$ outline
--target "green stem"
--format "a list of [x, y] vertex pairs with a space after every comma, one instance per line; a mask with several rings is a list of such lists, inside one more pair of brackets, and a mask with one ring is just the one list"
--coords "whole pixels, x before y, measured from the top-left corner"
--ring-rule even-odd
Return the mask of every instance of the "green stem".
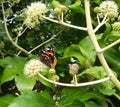
[[117, 40], [109, 45], [101, 49], [100, 52], [103, 52], [112, 47], [119, 43], [120, 43], [120, 39]]
[[90, 0], [84, 0], [85, 4], [85, 8], [86, 18], [87, 27], [89, 36], [94, 46], [96, 52], [99, 59], [107, 74], [110, 78], [111, 80], [120, 91], [120, 82], [119, 81], [115, 76], [112, 71], [109, 67], [104, 57], [103, 52], [98, 51], [101, 50], [101, 49], [97, 41], [96, 36], [94, 32], [94, 31], [91, 20], [90, 11]]
[[72, 87], [79, 87], [92, 85], [104, 82], [109, 80], [111, 78], [108, 77], [98, 80], [88, 82], [80, 83], [73, 84], [67, 83], [63, 83], [54, 81], [47, 78], [42, 75], [43, 74], [38, 73], [38, 77], [39, 76], [46, 81], [53, 84], [61, 86]]
[[118, 94], [114, 93], [113, 95], [119, 100], [120, 100], [120, 96]]
[[4, 25], [6, 33], [11, 43], [17, 48], [28, 55], [29, 54], [31, 54], [29, 52], [15, 43], [11, 37], [8, 30], [7, 25], [7, 20], [5, 16], [5, 12], [3, 2], [2, 5], [2, 9], [4, 22]]
[[54, 35], [49, 39], [37, 46], [28, 52], [31, 53], [35, 50], [47, 43], [51, 41], [52, 40], [61, 33], [64, 29], [60, 30], [56, 35]]
[[[61, 22], [50, 18], [45, 16], [43, 16], [41, 17], [52, 22], [60, 24], [66, 26], [76, 29], [80, 30], [87, 31], [87, 28], [85, 27], [81, 27], [73, 25], [66, 23], [63, 21]], [[63, 20], [63, 19], [62, 18], [62, 20]]]

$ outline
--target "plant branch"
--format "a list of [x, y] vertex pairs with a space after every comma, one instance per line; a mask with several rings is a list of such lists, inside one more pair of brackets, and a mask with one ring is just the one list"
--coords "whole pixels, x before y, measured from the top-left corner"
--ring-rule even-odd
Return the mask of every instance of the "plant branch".
[[31, 54], [29, 52], [15, 43], [11, 37], [8, 30], [7, 25], [7, 20], [5, 16], [4, 4], [2, 2], [2, 7], [3, 17], [5, 30], [8, 37], [11, 43], [17, 48], [23, 52], [27, 54]]
[[119, 43], [120, 43], [120, 39], [117, 40], [109, 45], [100, 50], [101, 51], [97, 50], [100, 52], [103, 52], [112, 47]]
[[35, 50], [47, 43], [51, 41], [52, 40], [61, 33], [64, 29], [60, 30], [56, 35], [54, 35], [49, 39], [37, 46], [28, 52], [31, 53]]
[[120, 96], [118, 94], [114, 93], [113, 95], [119, 100], [120, 100]]
[[[94, 33], [103, 25], [110, 19], [108, 18], [107, 17], [107, 13], [101, 22], [98, 20], [98, 26], [94, 29]], [[99, 17], [98, 16], [98, 18], [99, 18]]]
[[99, 54], [98, 50], [102, 50], [101, 49], [97, 41], [96, 35], [95, 35], [92, 24], [91, 20], [90, 11], [90, 0], [84, 0], [85, 4], [85, 8], [86, 20], [88, 32], [90, 39], [92, 42], [98, 57], [100, 61], [106, 72], [108, 76], [108, 78], [109, 76], [111, 80], [120, 91], [120, 82], [119, 81], [115, 76], [112, 71], [109, 67], [104, 57], [103, 53], [100, 52]]
[[43, 74], [38, 73], [38, 74], [42, 79], [46, 80], [46, 81], [56, 85], [64, 86], [69, 87], [78, 87], [85, 86], [92, 85], [104, 82], [109, 80], [111, 78], [107, 77], [99, 80], [89, 82], [81, 83], [71, 84], [67, 83], [69, 84], [65, 83], [56, 82], [47, 78], [42, 75]]
[[52, 22], [56, 23], [69, 27], [80, 30], [87, 31], [87, 28], [85, 27], [81, 27], [73, 25], [63, 22], [58, 21], [45, 16], [42, 16], [43, 18]]

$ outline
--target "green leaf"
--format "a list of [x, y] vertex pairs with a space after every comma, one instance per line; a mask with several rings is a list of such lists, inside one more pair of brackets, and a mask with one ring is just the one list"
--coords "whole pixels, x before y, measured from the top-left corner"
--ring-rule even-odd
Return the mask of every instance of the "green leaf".
[[104, 52], [105, 57], [108, 63], [111, 67], [112, 68], [116, 70], [118, 73], [120, 70], [120, 52], [116, 51], [116, 50], [112, 48]]
[[81, 54], [82, 52], [83, 56], [85, 56], [89, 61], [90, 62], [92, 63], [90, 64], [94, 64], [94, 63], [96, 59], [96, 52], [93, 50], [89, 50], [84, 48], [80, 46]]
[[65, 50], [64, 53], [64, 58], [69, 57], [73, 57], [77, 58], [82, 66], [84, 65], [86, 60], [82, 54], [81, 54], [79, 45], [73, 45], [75, 44], [72, 45]]
[[15, 79], [16, 85], [21, 94], [27, 93], [32, 91], [36, 82], [36, 79], [32, 78], [27, 78], [23, 76], [17, 76]]
[[111, 41], [115, 41], [119, 39], [120, 39], [120, 33], [116, 31], [112, 31], [107, 37], [107, 39], [109, 39]]
[[109, 95], [109, 96], [114, 94], [116, 90], [109, 86], [107, 85], [106, 87], [106, 84], [110, 83], [111, 84], [110, 82], [112, 81], [109, 81], [101, 85], [98, 85], [98, 88], [101, 93], [105, 95]]
[[17, 74], [18, 75], [22, 75], [20, 74], [23, 73], [23, 68], [26, 61], [25, 58], [21, 57], [7, 57], [3, 59], [0, 59], [0, 67], [1, 65], [4, 69], [1, 79], [1, 84], [7, 81], [9, 81], [15, 78]]
[[72, 11], [76, 13], [80, 13], [84, 14], [84, 9], [82, 9], [81, 4], [81, 0], [76, 0], [74, 3], [68, 6]]
[[51, 98], [48, 92], [43, 92], [39, 93], [35, 92], [30, 92], [32, 93], [28, 93], [24, 95], [22, 95], [14, 99], [13, 100], [8, 107], [52, 107], [56, 106], [54, 104], [54, 100], [53, 102], [52, 96]]
[[86, 88], [67, 88], [63, 89], [63, 90], [61, 94], [61, 95], [60, 99], [61, 98], [60, 102], [60, 106], [64, 106], [67, 107], [67, 105], [70, 105], [74, 103], [74, 101], [79, 100], [77, 101], [83, 102], [87, 101], [91, 99], [99, 99], [97, 100], [101, 99], [100, 100], [104, 99], [104, 98], [98, 95], [96, 94], [98, 93], [89, 92], [91, 91], [84, 89]]
[[88, 59], [90, 63], [91, 61], [91, 64], [95, 64], [94, 63], [96, 59], [96, 53], [94, 49], [93, 45], [89, 38], [90, 37], [85, 37], [85, 38], [81, 40], [79, 44], [81, 53], [83, 53], [81, 54], [87, 58], [85, 59]]
[[104, 107], [106, 106], [99, 105], [96, 103], [92, 101], [89, 101], [84, 103], [85, 105], [85, 107]]
[[104, 24], [106, 25], [106, 29], [103, 34], [102, 36], [102, 40], [104, 40], [105, 41], [107, 36], [108, 36], [111, 30], [111, 25], [108, 23]]
[[18, 89], [21, 93], [21, 94], [24, 93], [28, 92], [32, 90], [36, 82], [36, 80], [34, 79], [29, 79], [25, 77], [24, 78], [24, 74], [23, 71], [26, 60], [25, 58], [21, 57], [7, 57], [5, 58], [0, 60], [0, 65], [5, 68], [4, 69], [1, 79], [1, 84], [2, 84], [8, 81], [15, 79], [15, 82]]
[[9, 95], [5, 95], [2, 97], [0, 97], [0, 107], [8, 107], [9, 104], [14, 97], [15, 99], [15, 96], [11, 95], [7, 94]]
[[54, 88], [54, 84], [51, 83], [45, 80], [39, 76], [37, 79], [38, 80], [43, 84], [48, 87], [52, 88], [53, 89]]
[[94, 50], [93, 44], [92, 43], [89, 37], [88, 36], [86, 37], [79, 42], [79, 45], [83, 48], [87, 49], [88, 50]]
[[91, 67], [85, 70], [81, 73], [77, 75], [78, 77], [84, 75], [85, 74], [89, 74], [96, 78], [96, 79], [100, 79], [105, 77], [106, 76], [107, 76], [106, 72], [105, 72], [103, 67], [101, 66], [93, 66], [95, 67]]

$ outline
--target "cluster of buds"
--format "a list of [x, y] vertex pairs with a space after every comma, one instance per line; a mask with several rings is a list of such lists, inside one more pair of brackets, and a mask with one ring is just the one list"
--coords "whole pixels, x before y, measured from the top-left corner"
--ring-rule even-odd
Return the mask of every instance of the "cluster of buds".
[[33, 77], [33, 78], [37, 76], [38, 74], [39, 73], [43, 75], [48, 77], [50, 79], [54, 81], [59, 81], [59, 76], [56, 75], [56, 72], [54, 68], [49, 68], [46, 64], [42, 63], [39, 59], [33, 59], [29, 60], [25, 65], [24, 70], [24, 75], [27, 77]]
[[59, 77], [60, 76], [56, 75], [56, 70], [54, 68], [50, 68], [48, 73], [50, 74], [48, 76], [50, 77], [48, 78], [54, 81], [59, 81]]
[[117, 17], [118, 15], [118, 5], [113, 1], [104, 1], [98, 6], [100, 7], [95, 7], [94, 10], [94, 12], [98, 14], [100, 18], [101, 17], [102, 18], [106, 15], [110, 18], [112, 19]]
[[29, 60], [25, 65], [24, 70], [24, 75], [28, 77], [34, 77], [39, 73], [43, 74], [43, 75], [47, 74], [48, 70], [49, 72], [49, 67], [41, 62], [39, 59], [33, 59]]
[[54, 0], [52, 1], [52, 5], [54, 9], [54, 14], [56, 15], [60, 15], [66, 11], [67, 9], [67, 7], [66, 6], [59, 3], [58, 1]]

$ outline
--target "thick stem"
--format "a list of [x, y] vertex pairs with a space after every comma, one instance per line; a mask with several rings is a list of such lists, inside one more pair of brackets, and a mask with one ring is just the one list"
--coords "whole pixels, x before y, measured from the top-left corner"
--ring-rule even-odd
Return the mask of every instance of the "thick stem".
[[86, 20], [88, 32], [90, 38], [94, 46], [96, 52], [99, 59], [107, 74], [111, 79], [111, 80], [120, 91], [120, 82], [119, 81], [115, 76], [112, 71], [109, 67], [104, 57], [103, 52], [99, 52], [98, 50], [102, 50], [101, 49], [97, 41], [96, 36], [94, 32], [94, 31], [91, 20], [90, 11], [90, 0], [84, 0], [85, 2], [85, 6]]

